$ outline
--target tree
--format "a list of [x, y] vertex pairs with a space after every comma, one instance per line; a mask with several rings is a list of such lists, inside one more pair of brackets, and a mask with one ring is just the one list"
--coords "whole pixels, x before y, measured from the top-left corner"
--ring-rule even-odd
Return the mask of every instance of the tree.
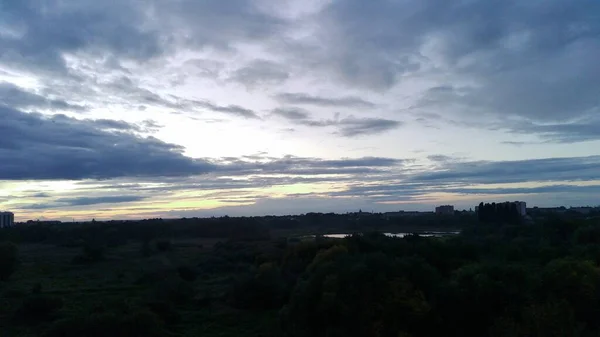
[[8, 279], [16, 270], [18, 265], [18, 250], [17, 246], [8, 242], [0, 243], [0, 281], [4, 281]]

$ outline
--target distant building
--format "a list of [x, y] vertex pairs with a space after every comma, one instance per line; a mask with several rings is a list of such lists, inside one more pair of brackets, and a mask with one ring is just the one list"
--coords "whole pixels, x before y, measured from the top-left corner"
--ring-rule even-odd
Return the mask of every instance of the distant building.
[[0, 212], [0, 228], [8, 228], [14, 226], [14, 214], [11, 212]]
[[[516, 201], [512, 202], [506, 201], [508, 202], [499, 203], [495, 203], [496, 207], [499, 207], [503, 205], [515, 206], [519, 215], [523, 217], [527, 216], [527, 209], [526, 202], [522, 201]], [[479, 206], [475, 206], [475, 212], [478, 213], [479, 211]]]
[[592, 207], [572, 207], [568, 210], [570, 211], [579, 213], [585, 215], [587, 215], [594, 211], [594, 208]]
[[516, 205], [517, 210], [521, 216], [525, 217], [527, 215], [527, 211], [526, 202], [520, 201], [516, 201], [512, 203]]
[[435, 213], [438, 214], [454, 214], [454, 206], [450, 205], [443, 205], [435, 208]]

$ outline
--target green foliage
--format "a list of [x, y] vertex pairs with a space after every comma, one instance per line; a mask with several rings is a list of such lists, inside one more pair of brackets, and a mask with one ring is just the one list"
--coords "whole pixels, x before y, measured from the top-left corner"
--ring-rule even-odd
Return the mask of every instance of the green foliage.
[[0, 243], [0, 281], [6, 281], [16, 270], [18, 266], [18, 250], [17, 246], [8, 242]]

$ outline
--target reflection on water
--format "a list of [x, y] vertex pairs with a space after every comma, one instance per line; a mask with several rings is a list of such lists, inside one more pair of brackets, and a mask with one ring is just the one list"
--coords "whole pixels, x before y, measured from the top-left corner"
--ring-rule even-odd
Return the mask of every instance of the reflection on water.
[[[459, 234], [461, 232], [455, 231], [451, 232], [437, 232], [415, 233], [383, 233], [387, 236], [392, 237], [402, 238], [408, 235], [411, 235], [416, 234], [420, 236], [427, 237], [440, 237]], [[323, 235], [324, 237], [335, 238], [344, 238], [348, 236], [352, 235], [352, 233], [339, 233], [337, 234], [327, 234]]]

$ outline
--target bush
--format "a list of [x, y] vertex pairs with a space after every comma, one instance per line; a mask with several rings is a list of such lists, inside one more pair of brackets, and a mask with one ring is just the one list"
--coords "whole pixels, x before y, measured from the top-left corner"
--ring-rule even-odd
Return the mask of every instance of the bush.
[[289, 291], [286, 284], [281, 275], [280, 269], [272, 263], [264, 263], [258, 269], [254, 275], [247, 275], [240, 277], [235, 281], [231, 294], [235, 306], [244, 309], [271, 309], [280, 308], [285, 302]]
[[155, 245], [156, 249], [160, 252], [164, 252], [172, 250], [172, 245], [170, 241], [168, 240], [159, 240], [161, 241], [157, 241]]
[[161, 318], [166, 324], [170, 325], [177, 324], [180, 320], [180, 316], [176, 309], [174, 305], [168, 302], [160, 301], [152, 301], [145, 304], [150, 310]]
[[73, 258], [72, 263], [77, 264], [89, 264], [101, 261], [104, 259], [104, 247], [101, 245], [87, 243], [83, 246], [82, 253], [78, 255]]
[[194, 289], [192, 285], [176, 277], [168, 277], [160, 281], [154, 286], [153, 291], [153, 298], [160, 301], [168, 302], [176, 304], [182, 304], [187, 302], [193, 298], [195, 293]]
[[59, 321], [53, 324], [44, 336], [48, 337], [103, 337], [107, 336], [114, 337], [161, 337], [166, 335], [162, 322], [158, 316], [149, 310], [140, 309], [127, 313], [103, 313], [80, 317], [75, 317]]
[[177, 269], [180, 278], [186, 281], [191, 282], [195, 281], [197, 277], [197, 275], [196, 271], [189, 267], [185, 266], [182, 266]]
[[11, 243], [5, 242], [7, 243], [0, 243], [0, 281], [4, 281], [8, 279], [16, 270], [18, 266], [18, 250], [17, 246]]
[[41, 295], [34, 295], [34, 296], [26, 298], [17, 309], [14, 317], [17, 321], [30, 324], [33, 323], [37, 323], [43, 321], [48, 321], [54, 319], [58, 311], [63, 307], [63, 302], [61, 298]]

